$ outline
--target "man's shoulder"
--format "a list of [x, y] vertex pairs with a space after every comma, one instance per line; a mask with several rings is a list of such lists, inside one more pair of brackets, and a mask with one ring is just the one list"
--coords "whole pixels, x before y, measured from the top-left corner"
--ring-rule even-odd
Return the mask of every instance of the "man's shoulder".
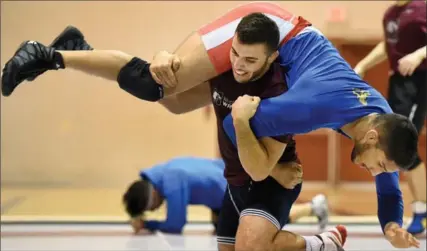
[[404, 12], [402, 14], [403, 17], [405, 17], [411, 21], [415, 19], [420, 18], [425, 20], [426, 12], [426, 2], [424, 1], [413, 1], [407, 5]]
[[386, 20], [395, 15], [395, 14], [398, 10], [398, 6], [395, 4], [393, 4], [389, 6], [384, 13], [383, 18], [383, 20]]
[[425, 9], [427, 5], [426, 1], [422, 0], [422, 1], [417, 0], [419, 1], [411, 1], [407, 6], [407, 8], [414, 8], [414, 9], [422, 11], [423, 9], [425, 12]]

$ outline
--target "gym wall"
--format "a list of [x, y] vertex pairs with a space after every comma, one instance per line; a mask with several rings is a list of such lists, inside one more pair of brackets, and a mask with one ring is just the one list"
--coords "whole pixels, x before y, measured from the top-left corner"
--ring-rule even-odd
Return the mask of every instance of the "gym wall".
[[[45, 74], [33, 82], [28, 82], [19, 87], [13, 95], [7, 98], [1, 97], [1, 185], [30, 186], [121, 186], [136, 178], [140, 169], [149, 167], [168, 158], [185, 155], [212, 157], [216, 155], [214, 118], [207, 120], [201, 110], [179, 116], [170, 114], [160, 105], [141, 101], [120, 90], [116, 83], [103, 80], [74, 71], [58, 71]], [[46, 1], [34, 2], [8, 1], [1, 3], [1, 67], [11, 57], [19, 44], [24, 40], [36, 40], [47, 44], [69, 24], [77, 26], [84, 32], [89, 43], [97, 49], [109, 49], [120, 50], [150, 60], [157, 51], [164, 50], [173, 51], [190, 32], [221, 15], [241, 2], [188, 1], [132, 2], [119, 1], [97, 2], [72, 1], [66, 2]], [[283, 1], [278, 3], [293, 12], [302, 15], [333, 40], [345, 57], [353, 65], [369, 51], [381, 37], [381, 17], [390, 2], [384, 1], [369, 2], [301, 1]], [[326, 137], [321, 132], [297, 137], [299, 152], [306, 167], [305, 174], [307, 180], [325, 180], [328, 166]], [[348, 139], [339, 139], [342, 149], [339, 162], [340, 176], [345, 180], [369, 180], [369, 175], [348, 163], [350, 146]], [[368, 74], [367, 80], [385, 94], [387, 89], [387, 65], [384, 64]], [[330, 23], [330, 8], [344, 8], [344, 21], [339, 23]], [[421, 151], [425, 154], [425, 140], [420, 143], [422, 147]]]

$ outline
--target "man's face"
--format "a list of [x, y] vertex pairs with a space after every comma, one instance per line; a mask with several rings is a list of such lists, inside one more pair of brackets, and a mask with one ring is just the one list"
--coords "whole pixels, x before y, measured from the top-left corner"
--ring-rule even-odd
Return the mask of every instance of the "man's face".
[[232, 47], [230, 53], [230, 59], [235, 80], [240, 83], [246, 83], [257, 79], [264, 75], [265, 72], [267, 71], [271, 64], [276, 59], [278, 55], [277, 51], [273, 53], [269, 53], [267, 46], [264, 44], [253, 44], [249, 45], [240, 43], [240, 42], [236, 34], [232, 42]]
[[372, 130], [367, 133], [363, 139], [356, 141], [353, 149], [351, 155], [352, 162], [357, 165], [366, 170], [373, 176], [375, 176], [385, 172], [394, 172], [398, 171], [398, 167], [394, 162], [387, 159], [384, 151], [379, 148], [378, 139], [378, 132]]
[[162, 204], [164, 200], [162, 196], [158, 193], [156, 189], [152, 189], [152, 200], [151, 204], [149, 208], [150, 211], [154, 211], [158, 209]]

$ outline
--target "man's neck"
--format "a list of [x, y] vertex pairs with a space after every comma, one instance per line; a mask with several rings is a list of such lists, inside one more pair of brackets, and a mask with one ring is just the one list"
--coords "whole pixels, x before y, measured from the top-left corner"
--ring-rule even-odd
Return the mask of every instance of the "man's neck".
[[351, 138], [354, 140], [362, 138], [365, 133], [370, 129], [372, 122], [372, 120], [376, 118], [377, 114], [373, 113], [368, 115], [367, 115], [353, 122], [347, 124], [342, 127], [341, 130]]
[[274, 66], [266, 61], [263, 67], [261, 72], [257, 73], [257, 77], [254, 78], [249, 81], [254, 82], [260, 79], [266, 75], [269, 70], [272, 70], [271, 67], [275, 67]]

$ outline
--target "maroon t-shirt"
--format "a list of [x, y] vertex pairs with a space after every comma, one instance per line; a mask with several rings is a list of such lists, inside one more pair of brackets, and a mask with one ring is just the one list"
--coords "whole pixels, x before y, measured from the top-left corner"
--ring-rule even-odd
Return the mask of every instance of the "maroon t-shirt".
[[[386, 12], [383, 19], [383, 24], [386, 46], [386, 50], [389, 60], [391, 69], [397, 72], [398, 60], [407, 55], [426, 45], [426, 34], [427, 30], [426, 25], [426, 2], [424, 1], [414, 0], [402, 6], [394, 5], [389, 8]], [[427, 68], [426, 59], [421, 64], [418, 69], [426, 70]]]
[[[218, 142], [221, 155], [225, 163], [225, 168], [224, 175], [230, 184], [237, 186], [243, 185], [245, 181], [249, 180], [249, 175], [245, 172], [239, 159], [237, 148], [233, 144], [226, 134], [223, 128], [223, 120], [231, 111], [231, 106], [238, 97], [246, 94], [252, 96], [257, 96], [262, 99], [277, 96], [288, 90], [284, 80], [283, 71], [279, 64], [273, 64], [269, 71], [262, 77], [256, 81], [242, 84], [235, 81], [232, 71], [226, 72], [210, 81], [212, 101], [217, 119]], [[295, 146], [295, 142], [291, 135], [286, 135], [273, 138], [279, 141], [288, 144], [284, 153], [278, 162], [298, 161]]]

